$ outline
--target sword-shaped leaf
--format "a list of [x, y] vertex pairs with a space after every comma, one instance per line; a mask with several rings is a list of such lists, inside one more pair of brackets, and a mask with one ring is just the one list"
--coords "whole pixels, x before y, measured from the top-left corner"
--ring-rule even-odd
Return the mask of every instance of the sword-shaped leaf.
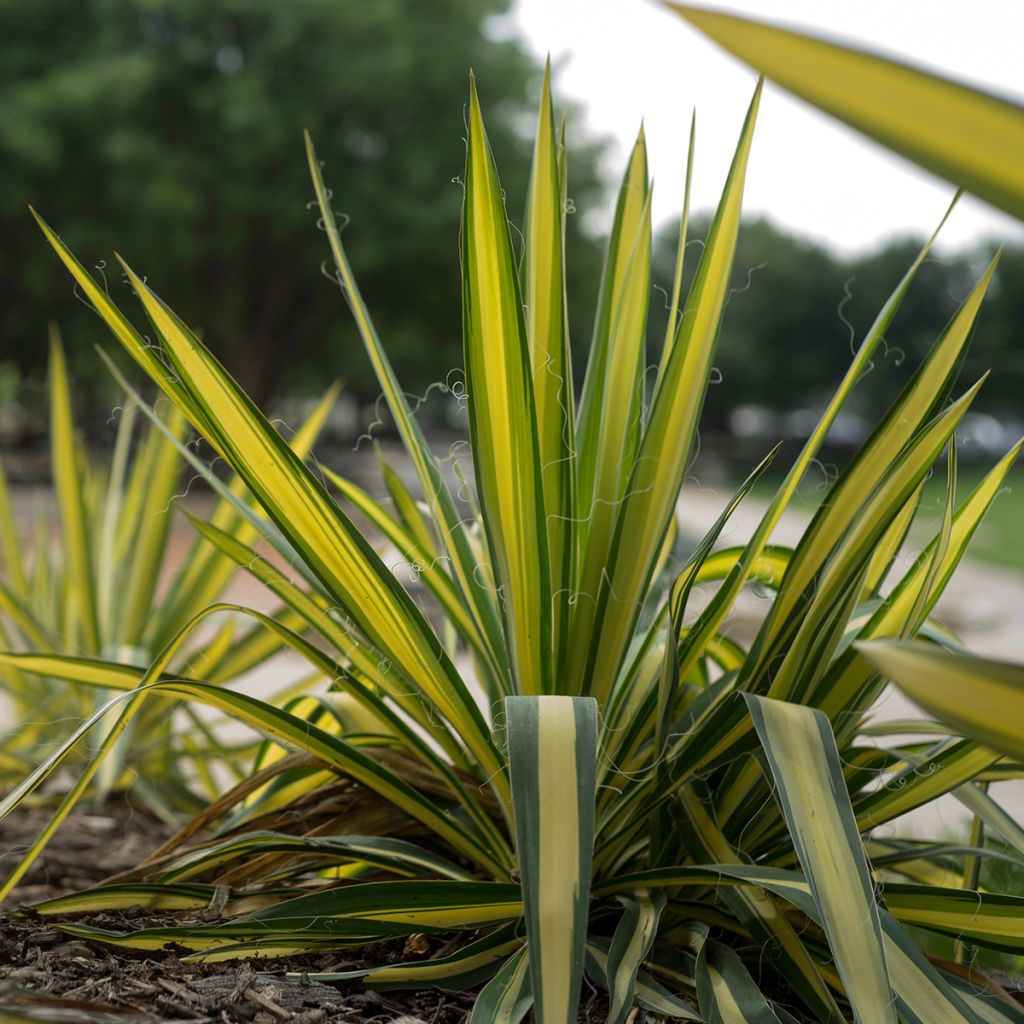
[[469, 1024], [519, 1024], [530, 1008], [533, 1000], [530, 984], [529, 959], [528, 949], [524, 947], [507, 960], [481, 992], [475, 1002], [469, 1018]]
[[502, 650], [502, 631], [497, 603], [474, 575], [479, 563], [463, 518], [442, 479], [440, 470], [415, 418], [375, 328], [349, 263], [312, 141], [307, 132], [305, 139], [308, 163], [324, 228], [328, 237], [339, 285], [342, 289], [407, 454], [415, 467], [423, 493], [438, 528], [440, 538], [445, 544], [454, 576], [492, 650]]
[[206, 873], [226, 863], [251, 853], [286, 852], [324, 858], [363, 861], [385, 871], [405, 876], [436, 875], [462, 881], [472, 880], [472, 876], [449, 860], [408, 841], [386, 837], [352, 835], [304, 836], [268, 831], [257, 831], [246, 833], [183, 855], [165, 868], [161, 877], [166, 881], [176, 881]]
[[141, 279], [125, 264], [125, 270], [161, 338], [186, 392], [184, 411], [201, 427], [208, 423], [207, 436], [240, 476], [310, 569], [376, 647], [393, 660], [450, 722], [456, 723], [466, 743], [487, 771], [501, 773], [503, 766], [491, 742], [483, 717], [422, 613], [352, 523], [332, 501], [318, 478], [308, 469], [198, 339], [160, 301]]
[[[195, 609], [211, 603], [219, 597], [234, 571], [231, 561], [224, 558], [201, 538], [197, 538], [193, 546], [183, 560], [181, 568], [170, 590], [172, 597], [164, 613], [160, 615], [150, 632], [163, 643], [188, 620]], [[305, 460], [337, 399], [341, 384], [336, 383], [329, 388], [308, 417], [287, 442], [301, 460]], [[259, 535], [256, 525], [240, 516], [230, 500], [223, 495], [206, 520], [214, 526], [233, 535], [240, 543], [254, 544]], [[229, 486], [232, 493], [242, 499], [246, 494], [244, 481], [236, 476]]]
[[671, 2], [669, 6], [728, 51], [796, 95], [870, 136], [889, 148], [1019, 218], [1024, 218], [1024, 110], [1018, 103], [880, 56], [760, 22]]
[[[863, 495], [852, 521], [826, 561], [801, 542], [790, 565], [772, 613], [758, 641], [759, 658], [746, 676], [752, 687], [765, 673], [769, 650], [777, 655], [779, 644], [791, 640], [780, 665], [774, 667], [767, 693], [776, 699], [801, 699], [817, 682], [831, 658], [822, 658], [819, 666], [811, 659], [816, 640], [849, 590], [851, 580], [867, 572], [873, 552], [894, 517], [917, 488], [953, 434], [981, 386], [980, 380], [954, 403], [919, 430], [869, 495]], [[811, 581], [803, 576], [809, 559], [818, 563], [813, 595], [803, 598], [803, 607], [787, 620], [774, 614], [776, 606], [794, 606], [791, 587], [807, 586]], [[845, 630], [845, 617], [837, 623]], [[850, 597], [859, 597], [860, 587]]]
[[[146, 696], [159, 694], [201, 703], [218, 709], [268, 735], [313, 756], [367, 786], [423, 823], [464, 855], [485, 865], [493, 878], [507, 877], [507, 872], [494, 857], [502, 856], [500, 838], [494, 834], [494, 824], [483, 821], [484, 816], [466, 796], [461, 802], [478, 828], [482, 828], [488, 839], [480, 839], [457, 818], [450, 815], [414, 787], [351, 744], [320, 729], [304, 719], [252, 697], [207, 684], [180, 678], [160, 678], [172, 652], [166, 650], [144, 675], [140, 687], [119, 696], [83, 723], [27, 778], [0, 802], [0, 818], [4, 817], [55, 770], [82, 736], [86, 735], [119, 700], [127, 697], [118, 725], [123, 728]], [[0, 889], [0, 893], [10, 889], [31, 863], [46, 840], [75, 803], [106, 748], [102, 748], [37, 840]], [[241, 610], [237, 606], [217, 605], [198, 614], [191, 626], [222, 610]], [[272, 620], [248, 609], [248, 613], [271, 629], [282, 629]], [[52, 659], [54, 672], [62, 671], [70, 659]], [[306, 642], [296, 636], [290, 640], [297, 648]], [[378, 702], [377, 712], [386, 716], [386, 707]], [[306, 656], [314, 660], [318, 653], [311, 647]], [[458, 785], [453, 779], [453, 796], [458, 794]], [[401, 719], [394, 718], [395, 727], [401, 727]], [[433, 763], [441, 767], [439, 758]]]
[[966, 736], [1012, 757], [1024, 757], [1024, 667], [966, 654], [948, 652], [924, 643], [903, 644], [892, 641], [875, 641], [856, 645], [859, 651], [922, 708]]
[[211, 926], [152, 927], [129, 932], [119, 932], [79, 923], [62, 922], [56, 926], [66, 934], [124, 948], [144, 950], [160, 950], [173, 943], [201, 953], [218, 949], [223, 959], [255, 954], [262, 956], [286, 956], [300, 953], [357, 946], [410, 933], [413, 929], [408, 924], [361, 919], [338, 919], [302, 928], [291, 922], [283, 929], [245, 923], [239, 919]]
[[940, 887], [931, 885], [893, 884], [885, 887], [884, 893], [887, 909], [900, 922], [968, 941], [973, 945], [978, 945], [1018, 955], [1024, 953], [1024, 898], [1006, 894]]
[[523, 906], [518, 885], [507, 883], [453, 880], [403, 880], [346, 885], [286, 900], [238, 919], [237, 924], [283, 928], [286, 922], [297, 928], [300, 921], [309, 921], [314, 928], [336, 919], [352, 919], [387, 922], [434, 929], [467, 928], [517, 918], [522, 914]]
[[33, 904], [33, 910], [41, 915], [53, 914], [76, 913], [141, 906], [153, 909], [201, 909], [209, 905], [216, 893], [216, 886], [197, 884], [171, 884], [163, 883], [127, 883], [98, 886]]
[[968, 741], [946, 744], [922, 757], [908, 757], [908, 767], [888, 778], [883, 786], [859, 798], [854, 805], [859, 829], [865, 832], [874, 827], [926, 804], [976, 777], [1000, 759], [996, 752]]
[[781, 806], [799, 858], [810, 884], [828, 940], [858, 1024], [897, 1024], [873, 887], [842, 772], [842, 767], [827, 717], [817, 710], [745, 694], [775, 785], [775, 794]]
[[698, 955], [696, 979], [699, 1005], [706, 1024], [780, 1024], [779, 1019], [737, 955], [720, 942], [707, 941], [702, 946]]
[[86, 654], [100, 655], [102, 643], [96, 604], [95, 573], [90, 549], [83, 476], [84, 451], [77, 442], [73, 417], [70, 386], [64, 353], [56, 328], [52, 326], [50, 341], [50, 426], [52, 437], [53, 477], [60, 517], [63, 551], [68, 567], [68, 598], [74, 611], [74, 634], [79, 637]]
[[978, 1024], [1024, 1024], [1024, 1009], [1020, 1008], [1011, 995], [1001, 988], [982, 989], [977, 982], [977, 975], [973, 973], [964, 978], [951, 973], [947, 973], [945, 977], [951, 987], [960, 995], [964, 1002], [975, 1013]]
[[359, 978], [372, 987], [387, 990], [431, 986], [448, 990], [462, 991], [494, 976], [496, 965], [502, 960], [514, 959], [523, 946], [522, 936], [517, 933], [517, 925], [508, 925], [496, 929], [450, 954], [427, 960], [419, 960], [387, 966], [336, 972], [305, 972], [291, 975], [296, 981], [305, 976], [314, 980], [330, 982]]
[[[879, 909], [878, 913], [888, 969], [901, 1017], [910, 1024], [978, 1024], [978, 1020], [947, 980], [922, 954], [899, 921], [887, 911]], [[811, 920], [824, 928], [825, 918], [809, 883], [799, 874], [774, 868], [743, 865], [704, 865], [674, 867], [638, 872], [595, 890], [597, 896], [606, 895], [620, 887], [631, 889], [662, 885], [712, 884], [716, 872], [722, 884], [753, 884], [764, 888], [788, 900]]]
[[[816, 963], [803, 944], [797, 930], [773, 896], [759, 889], [742, 886], [723, 887], [720, 897], [742, 925], [748, 929], [752, 938], [764, 947], [773, 949], [773, 966], [792, 986], [820, 1020], [840, 1024], [843, 1017]], [[680, 830], [683, 843], [696, 861], [721, 864], [741, 862], [698, 796], [695, 786], [686, 785], [679, 790], [680, 805], [686, 814]]]
[[[941, 538], [941, 531], [931, 540], [858, 633], [860, 641], [905, 635], [913, 632], [912, 614], [931, 579], [931, 585], [921, 609], [922, 614], [930, 613], [963, 556], [979, 524], [997, 496], [1024, 443], [1019, 441], [983, 479], [955, 513], [944, 555], [933, 573], [931, 569]], [[856, 718], [841, 713], [862, 698], [863, 690], [873, 673], [873, 667], [857, 654], [856, 646], [851, 644], [833, 664], [809, 701], [822, 709], [836, 725], [837, 735], [841, 740], [854, 724], [845, 725], [846, 720]]]
[[[184, 440], [187, 424], [184, 414], [175, 407], [166, 421], [171, 437], [151, 428], [132, 470], [128, 491], [137, 491], [139, 498], [137, 509], [127, 509], [117, 528], [118, 534], [117, 552], [110, 564], [99, 566], [102, 573], [127, 565], [127, 577], [114, 595], [113, 610], [107, 625], [105, 654], [124, 646], [147, 649], [150, 645], [143, 642], [150, 619], [154, 617], [154, 599], [161, 571], [165, 566], [172, 516], [172, 502], [178, 491], [182, 465], [176, 444]], [[227, 578], [216, 580], [217, 589], [212, 592], [211, 601], [217, 598], [233, 572], [229, 563]]]
[[582, 636], [594, 638], [584, 649], [587, 656], [581, 675], [588, 692], [603, 700], [608, 696], [625, 654], [655, 565], [657, 554], [673, 516], [703, 401], [728, 290], [740, 219], [743, 186], [760, 96], [760, 85], [751, 102], [721, 199], [680, 322], [679, 333], [652, 399], [649, 419], [616, 516], [615, 531], [603, 576], [608, 578], [596, 594], [597, 604], [587, 600], [576, 603], [577, 610], [586, 609], [587, 623]]
[[516, 692], [529, 695], [550, 692], [553, 686], [551, 584], [546, 512], [545, 505], [532, 370], [520, 288], [502, 191], [484, 128], [475, 82], [471, 84], [462, 238], [464, 345], [471, 441], [476, 478], [494, 575], [503, 607], [508, 648], [515, 671]]
[[548, 697], [506, 697], [505, 706], [518, 857], [529, 951], [529, 974], [538, 1024], [574, 1024], [580, 993], [587, 928], [593, 845], [597, 747], [597, 704], [592, 698]]
[[606, 1024], [622, 1024], [632, 1009], [636, 995], [638, 969], [650, 951], [656, 936], [660, 917], [666, 902], [665, 894], [658, 889], [652, 892], [640, 890], [632, 895], [617, 897], [625, 909], [612, 937], [604, 969], [609, 991], [609, 1007]]
[[[699, 656], [705, 640], [715, 634], [766, 548], [768, 541], [806, 472], [817, 455], [826, 436], [856, 385], [871, 364], [871, 360], [901, 305], [917, 272], [927, 257], [938, 234], [957, 203], [955, 198], [939, 225], [925, 244], [871, 325], [852, 362], [822, 416], [783, 481], [738, 561], [713, 599], [694, 625], [681, 652], [680, 673], [684, 675]], [[881, 466], [888, 466], [893, 452], [891, 448], [882, 450]], [[926, 417], [927, 409], [918, 409], [915, 423], [920, 424]], [[904, 429], [898, 416], [894, 429]], [[899, 443], [900, 447], [912, 432], [912, 428]], [[854, 458], [859, 461], [864, 450]]]
[[[961, 305], [923, 363], [880, 424], [850, 462], [803, 535], [788, 566], [786, 578], [752, 653], [753, 657], [743, 673], [749, 686], [756, 689], [767, 665], [796, 626], [798, 608], [810, 600], [810, 585], [851, 523], [862, 516], [861, 509], [890, 470], [894, 459], [925, 425], [949, 414], [949, 410], [940, 413], [959, 371], [976, 316], [995, 271], [997, 260], [993, 260], [967, 299]], [[906, 502], [902, 500], [893, 513]]]
[[597, 466], [598, 441], [608, 379], [607, 367], [612, 320], [616, 308], [620, 304], [626, 268], [640, 228], [649, 190], [647, 155], [644, 131], [641, 127], [620, 186], [603, 270], [594, 329], [579, 408], [577, 430], [577, 491], [580, 516], [578, 535], [580, 541], [585, 540], [594, 493], [594, 482]]
[[[634, 986], [635, 1000], [638, 1005], [654, 1013], [673, 1018], [694, 1021], [701, 1021], [691, 1004], [668, 990], [647, 971], [639, 967], [635, 973]], [[592, 938], [588, 943], [586, 952], [588, 977], [602, 987], [609, 988], [608, 973], [609, 941], [605, 939]]]
[[500, 678], [500, 656], [486, 647], [487, 637], [479, 631], [478, 624], [465, 604], [456, 584], [441, 567], [440, 559], [422, 544], [429, 539], [420, 532], [414, 533], [387, 513], [370, 495], [361, 488], [325, 467], [321, 467], [321, 471], [329, 482], [366, 517], [412, 564], [414, 571], [439, 602], [448, 618], [460, 635], [485, 661], [491, 672], [484, 675], [483, 682], [490, 683], [489, 696], [498, 697], [493, 679]]
[[545, 69], [525, 219], [522, 275], [526, 333], [531, 363], [547, 531], [547, 548], [550, 564], [556, 658], [567, 644], [573, 559], [574, 409], [575, 404], [570, 359], [564, 271], [564, 185], [559, 165], [559, 148], [550, 94], [550, 60]]

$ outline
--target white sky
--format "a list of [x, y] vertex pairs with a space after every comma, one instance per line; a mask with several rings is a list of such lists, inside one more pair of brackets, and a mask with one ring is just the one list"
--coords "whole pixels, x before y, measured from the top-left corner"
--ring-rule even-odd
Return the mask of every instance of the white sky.
[[[681, 207], [688, 127], [692, 108], [698, 110], [693, 208], [709, 208], [717, 201], [755, 81], [755, 74], [707, 40], [676, 15], [647, 0], [517, 0], [510, 21], [540, 57], [550, 52], [555, 68], [555, 98], [572, 96], [585, 106], [588, 129], [615, 139], [614, 174], [619, 174], [642, 117], [645, 123], [655, 192], [655, 220], [674, 218]], [[768, 83], [762, 100], [745, 194], [746, 211], [767, 213], [781, 225], [823, 240], [844, 251], [857, 251], [894, 234], [931, 233], [955, 190]], [[894, 55], [1016, 99], [1024, 95], [1024, 0], [720, 0], [722, 9], [795, 26]], [[965, 196], [942, 236], [948, 247], [991, 235], [1024, 241], [1022, 224], [977, 200]]]

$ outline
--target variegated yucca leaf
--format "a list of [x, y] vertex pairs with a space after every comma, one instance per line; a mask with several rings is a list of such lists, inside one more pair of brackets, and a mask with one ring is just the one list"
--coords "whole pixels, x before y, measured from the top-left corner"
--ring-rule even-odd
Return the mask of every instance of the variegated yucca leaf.
[[414, 877], [426, 873], [464, 881], [472, 880], [472, 876], [452, 862], [405, 840], [367, 836], [299, 836], [275, 832], [249, 831], [232, 839], [206, 847], [178, 859], [162, 872], [163, 879], [174, 881], [202, 874], [251, 853], [286, 852], [311, 859], [337, 859], [371, 865], [376, 869], [402, 876]]
[[[959, 369], [972, 326], [995, 267], [994, 261], [952, 319], [936, 345], [878, 428], [861, 447], [835, 485], [810, 524], [787, 567], [786, 585], [773, 609], [756, 645], [759, 657], [750, 660], [743, 673], [754, 680], [796, 623], [793, 612], [809, 601], [807, 586], [822, 570], [831, 552], [856, 516], [865, 530], [878, 532], [880, 540], [888, 523], [877, 524], [877, 516], [861, 516], [861, 509], [867, 497], [893, 469], [893, 460], [910, 444], [923, 445], [923, 426], [938, 412]], [[892, 505], [896, 498], [908, 499], [923, 473], [911, 468], [919, 479], [897, 486], [906, 493], [892, 496], [888, 506], [893, 516], [904, 504]], [[929, 468], [945, 441], [920, 454]], [[945, 431], [936, 421], [933, 430], [937, 436]], [[956, 423], [950, 422], [947, 437]], [[942, 414], [952, 418], [952, 409]]]
[[924, 643], [906, 644], [875, 641], [858, 644], [858, 651], [926, 711], [959, 733], [1011, 757], [1024, 757], [1024, 667], [1017, 665], [944, 650]]
[[533, 1001], [530, 987], [529, 952], [525, 945], [501, 967], [479, 994], [469, 1019], [470, 1024], [519, 1024], [531, 1007]]
[[749, 696], [748, 705], [757, 730], [796, 851], [807, 877], [857, 1022], [869, 1024], [897, 1023], [871, 878], [844, 782], [839, 756], [828, 720], [822, 712], [774, 700]]
[[189, 393], [183, 410], [199, 422], [212, 421], [211, 441], [237, 470], [279, 528], [306, 561], [325, 588], [375, 646], [394, 661], [450, 721], [459, 722], [467, 745], [490, 772], [501, 768], [477, 706], [465, 692], [463, 684], [420, 611], [351, 522], [330, 499], [319, 480], [283, 442], [265, 418], [182, 322], [168, 311], [146, 284], [125, 264], [126, 271]]
[[735, 56], [790, 91], [902, 155], [1019, 218], [1024, 216], [1024, 107], [1016, 102], [872, 53], [726, 13], [670, 2], [665, 4]]
[[52, 331], [50, 351], [51, 430], [53, 438], [54, 486], [59, 507], [64, 540], [63, 552], [68, 564], [69, 589], [67, 597], [71, 604], [69, 631], [81, 641], [86, 653], [99, 656], [101, 643], [92, 563], [88, 547], [84, 484], [82, 478], [81, 452], [75, 441], [69, 383], [63, 349], [56, 334]]
[[[724, 889], [720, 897], [755, 941], [776, 951], [774, 957], [776, 970], [790, 981], [794, 989], [820, 1020], [839, 1023], [843, 1017], [818, 964], [804, 946], [796, 929], [781, 905], [768, 893], [761, 889], [737, 886]], [[679, 799], [686, 816], [685, 824], [680, 828], [682, 842], [697, 863], [738, 864], [742, 863], [712, 818], [698, 794], [696, 785], [681, 788]]]
[[697, 990], [700, 1008], [706, 1024], [781, 1024], [780, 1020], [736, 954], [727, 947], [717, 942], [709, 941], [702, 944], [697, 961]]
[[692, 445], [726, 299], [738, 231], [743, 188], [760, 95], [759, 87], [752, 100], [730, 171], [679, 325], [678, 335], [652, 400], [647, 424], [624, 488], [606, 561], [581, 567], [581, 589], [594, 600], [577, 601], [572, 628], [582, 630], [579, 647], [585, 658], [574, 660], [586, 690], [602, 701], [607, 699], [636, 625], [643, 595], [652, 581], [656, 555], [671, 522]]
[[641, 126], [620, 186], [603, 270], [593, 335], [578, 409], [576, 469], [578, 506], [583, 512], [576, 530], [577, 548], [581, 549], [589, 530], [589, 516], [585, 513], [593, 504], [602, 412], [609, 401], [605, 396], [610, 384], [630, 388], [632, 381], [609, 381], [608, 367], [612, 320], [617, 307], [622, 303], [625, 272], [641, 226], [649, 189], [646, 139]]
[[[669, 1018], [696, 1021], [701, 1019], [693, 1003], [676, 995], [653, 977], [651, 973], [639, 967], [634, 982], [636, 1004], [646, 1010]], [[609, 942], [592, 937], [588, 943], [586, 953], [587, 975], [594, 983], [609, 989], [608, 969]], [[687, 984], [696, 984], [691, 973], [687, 978]], [[657, 969], [658, 965], [652, 964], [652, 968]]]
[[525, 248], [521, 273], [526, 335], [529, 348], [537, 426], [537, 439], [546, 524], [546, 543], [551, 576], [553, 654], [555, 671], [564, 664], [568, 643], [568, 621], [574, 562], [574, 499], [575, 405], [565, 288], [565, 253], [566, 175], [564, 145], [557, 138], [551, 98], [549, 61], [545, 70], [524, 227]]
[[529, 954], [529, 973], [535, 1013], [539, 1024], [572, 1024], [576, 1017], [586, 940], [594, 831], [597, 749], [597, 702], [590, 697], [508, 697], [504, 704], [515, 816], [516, 840]]
[[[680, 652], [680, 673], [685, 675], [699, 657], [704, 644], [718, 629], [745, 583], [749, 580], [767, 548], [768, 540], [821, 447], [830, 428], [861, 377], [869, 368], [873, 356], [900, 307], [920, 267], [928, 256], [936, 237], [955, 206], [955, 199], [939, 226], [923, 247], [871, 325], [842, 381], [765, 512], [754, 534], [745, 546], [722, 586], [692, 628]], [[936, 399], [925, 385], [900, 409], [894, 409], [887, 418], [889, 429], [876, 428], [874, 451], [883, 455], [870, 456], [864, 445], [854, 457], [853, 464], [862, 461], [870, 465], [885, 467], [897, 448], [902, 447], [908, 435], [903, 421], [912, 408], [917, 426]], [[857, 507], [857, 495], [867, 493], [863, 476], [859, 486], [847, 486], [844, 473], [834, 486], [843, 483], [851, 497], [845, 512], [838, 513], [848, 518]], [[940, 379], [945, 360], [937, 359], [938, 345], [932, 357], [939, 365], [931, 377]], [[830, 501], [822, 503], [822, 511], [833, 507]]]
[[[519, 694], [551, 693], [553, 688], [552, 587], [548, 542], [546, 499], [530, 344], [525, 324], [522, 295], [502, 191], [485, 131], [475, 85], [471, 82], [462, 238], [464, 349], [471, 440], [476, 480], [494, 577], [504, 612], [506, 635]], [[551, 515], [565, 514], [557, 499]]]
[[521, 964], [524, 951], [523, 940], [517, 925], [505, 925], [488, 932], [481, 938], [470, 942], [449, 955], [438, 956], [427, 960], [415, 960], [384, 967], [373, 967], [341, 972], [317, 972], [306, 975], [317, 980], [330, 982], [361, 977], [367, 984], [380, 989], [416, 988], [428, 985], [458, 991], [486, 980], [501, 977], [511, 963]]
[[294, 928], [301, 921], [309, 922], [311, 929], [339, 920], [382, 921], [407, 926], [409, 930], [464, 928], [517, 918], [523, 910], [518, 886], [508, 883], [443, 880], [391, 880], [342, 886], [329, 892], [298, 896], [240, 918], [238, 923], [259, 927], [284, 929], [289, 921]]
[[604, 967], [609, 994], [608, 1024], [623, 1024], [634, 1004], [641, 963], [649, 954], [656, 937], [660, 918], [666, 902], [665, 894], [660, 891], [648, 892], [642, 891], [618, 897], [624, 909], [611, 941]]
[[[491, 572], [489, 565], [481, 565], [475, 554], [473, 539], [455, 500], [445, 485], [438, 465], [411, 410], [363, 300], [343, 246], [335, 215], [311, 138], [306, 134], [307, 158], [323, 225], [326, 230], [338, 278], [388, 406], [403, 441], [405, 452], [416, 470], [421, 489], [456, 582], [490, 648], [495, 654], [504, 648], [498, 603], [484, 585]], [[506, 668], [503, 677], [482, 680], [494, 699], [511, 691], [511, 681]]]

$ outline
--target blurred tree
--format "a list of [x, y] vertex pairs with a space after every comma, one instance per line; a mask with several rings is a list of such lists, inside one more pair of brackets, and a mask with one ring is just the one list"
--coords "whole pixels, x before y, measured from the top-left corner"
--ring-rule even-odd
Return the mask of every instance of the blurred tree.
[[[996, 370], [985, 384], [984, 391], [988, 393], [995, 412], [1019, 422], [1024, 421], [1024, 311], [1024, 246], [1012, 245], [1004, 248], [995, 278], [979, 317], [977, 337], [968, 356], [967, 370], [977, 375], [989, 367]], [[996, 246], [992, 242], [982, 252], [987, 257]]]
[[[715, 360], [723, 381], [709, 390], [704, 424], [721, 428], [738, 404], [754, 404], [779, 413], [822, 407], [847, 368], [853, 353], [888, 297], [918, 253], [924, 239], [898, 238], [857, 256], [842, 256], [779, 228], [761, 217], [745, 221], [739, 236], [730, 299]], [[882, 413], [909, 377], [985, 267], [997, 246], [987, 243], [953, 257], [941, 253], [923, 264], [886, 338], [869, 381], [855, 391], [849, 408], [871, 419]], [[1000, 369], [987, 383], [975, 407], [1003, 416], [1022, 417], [1019, 396], [1024, 385], [1024, 359], [1019, 355], [1018, 326], [1024, 319], [1024, 250], [1010, 247], [1003, 255], [962, 374], [962, 381], [973, 380], [991, 366]], [[668, 285], [676, 243], [676, 226], [666, 225], [655, 242], [655, 282]], [[684, 284], [692, 280], [699, 252], [695, 245], [687, 254]], [[663, 315], [652, 317], [651, 340], [660, 339], [665, 323]], [[693, 223], [692, 238], [704, 238], [708, 219], [698, 216]]]
[[[110, 252], [116, 247], [200, 333], [260, 401], [275, 387], [320, 389], [338, 374], [366, 398], [378, 393], [340, 296], [319, 274], [327, 243], [316, 231], [301, 131], [311, 130], [339, 208], [352, 218], [345, 238], [366, 299], [407, 387], [418, 391], [461, 363], [458, 233], [467, 70], [475, 65], [513, 222], [521, 222], [539, 70], [534, 60], [499, 28], [509, 0], [373, 0], [51, 0], [27, 6], [20, 0], [0, 0], [0, 160], [4, 169], [0, 211], [5, 266], [0, 278], [0, 357], [37, 371], [42, 366], [46, 320], [62, 318], [81, 374], [98, 370], [88, 343], [104, 337], [96, 322], [71, 297], [70, 283], [24, 209], [31, 201], [88, 264], [104, 259], [110, 291], [132, 308]], [[585, 336], [600, 259], [577, 218], [569, 218], [572, 291]], [[571, 193], [579, 204], [599, 191], [597, 144], [571, 145]]]

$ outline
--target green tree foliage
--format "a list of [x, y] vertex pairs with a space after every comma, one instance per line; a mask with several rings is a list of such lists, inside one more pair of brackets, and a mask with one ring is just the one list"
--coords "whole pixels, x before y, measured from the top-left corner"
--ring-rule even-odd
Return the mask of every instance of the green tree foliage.
[[[74, 343], [76, 378], [98, 371], [88, 343], [102, 338], [94, 319], [75, 301], [39, 243], [25, 204], [35, 204], [91, 263], [104, 258], [111, 294], [127, 292], [111, 254], [115, 239], [125, 255], [174, 288], [182, 311], [249, 390], [263, 399], [274, 386], [294, 387], [340, 375], [367, 399], [378, 393], [334, 292], [320, 275], [321, 260], [301, 135], [307, 127], [335, 168], [358, 257], [361, 286], [408, 387], [421, 389], [461, 362], [457, 233], [466, 129], [461, 119], [468, 67], [485, 68], [493, 145], [508, 172], [511, 195], [524, 194], [530, 147], [522, 126], [540, 83], [537, 62], [494, 27], [508, 0], [376, 0], [372, 3], [304, 0], [54, 0], [38, 5], [0, 0], [0, 157], [4, 170], [0, 217], [7, 266], [0, 283], [0, 351], [29, 371], [43, 370], [45, 321], [57, 315]], [[573, 146], [570, 194], [578, 203], [597, 189], [597, 147]], [[569, 242], [581, 280], [593, 280], [596, 251], [571, 216]], [[590, 310], [591, 296], [577, 290], [582, 309]]]
[[[860, 254], [846, 257], [776, 226], [768, 219], [753, 218], [745, 222], [739, 236], [729, 302], [716, 359], [722, 382], [709, 390], [704, 424], [708, 427], [723, 427], [728, 413], [742, 404], [755, 404], [780, 413], [822, 406], [830, 385], [850, 361], [852, 340], [861, 338], [888, 293], [890, 283], [921, 249], [921, 239], [898, 238]], [[907, 297], [874, 362], [871, 386], [856, 391], [849, 407], [869, 419], [882, 413], [971, 286], [994, 246], [984, 244], [977, 249], [931, 256], [918, 271], [918, 287]], [[1019, 353], [1019, 326], [1024, 316], [1024, 248], [1010, 247], [1005, 253], [980, 316], [983, 329], [965, 357], [965, 372], [976, 376], [994, 364], [1001, 369], [988, 382], [976, 408], [1000, 416], [1020, 418], [1019, 396], [1024, 385], [1024, 358]], [[675, 226], [667, 225], [657, 236], [655, 282], [664, 287], [669, 281], [676, 243]], [[661, 337], [665, 313], [652, 317], [650, 341]], [[689, 280], [698, 260], [693, 249], [687, 258], [684, 283]], [[693, 236], [704, 238], [708, 221], [697, 217]]]

